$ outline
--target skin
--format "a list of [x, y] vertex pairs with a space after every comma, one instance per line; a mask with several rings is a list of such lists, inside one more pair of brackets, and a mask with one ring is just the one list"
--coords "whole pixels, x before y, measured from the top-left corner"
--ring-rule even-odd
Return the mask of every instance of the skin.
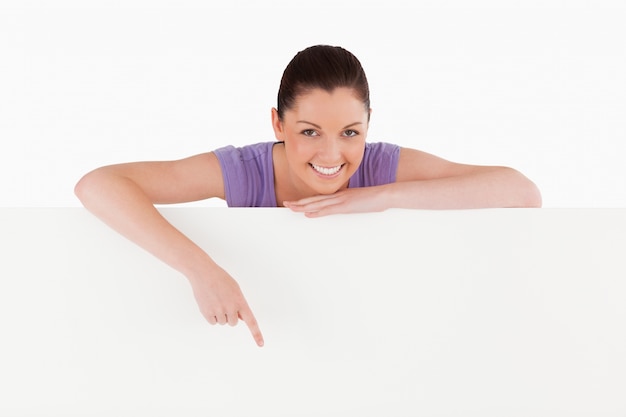
[[[367, 135], [369, 111], [350, 89], [339, 88], [330, 92], [315, 89], [297, 98], [295, 106], [285, 112], [281, 121], [276, 110], [272, 108], [272, 124], [277, 139], [285, 143], [274, 145], [273, 156], [277, 204], [310, 217], [318, 217], [331, 214], [381, 211], [391, 207], [440, 209], [494, 207], [541, 207], [541, 197], [535, 185], [520, 173], [510, 168], [457, 164], [417, 150], [401, 148], [396, 183], [373, 187], [353, 189], [347, 188], [348, 180], [360, 164]], [[86, 208], [115, 230], [183, 274], [189, 281], [201, 313], [210, 324], [236, 325], [240, 319], [245, 322], [258, 346], [263, 346], [264, 340], [258, 324], [237, 282], [204, 251], [169, 223], [153, 205], [194, 201], [215, 197], [225, 199], [222, 172], [218, 161], [212, 151], [176, 161], [138, 162], [105, 166], [88, 173], [75, 185], [75, 193]], [[316, 171], [312, 165], [320, 166], [323, 173]], [[337, 173], [331, 169], [341, 166]]]
[[[272, 109], [272, 124], [276, 139], [285, 143], [274, 146], [274, 155], [275, 185], [278, 205], [284, 205], [285, 201], [296, 201], [306, 197], [332, 194], [342, 189], [346, 189], [350, 178], [362, 161], [368, 126], [368, 113], [359, 99], [354, 96], [352, 90], [345, 88], [339, 88], [331, 92], [317, 89], [301, 97], [293, 108], [285, 112], [284, 119], [280, 120], [276, 109]], [[314, 166], [329, 170], [339, 168], [338, 172], [327, 175], [316, 170]]]
[[[290, 170], [286, 172], [280, 171], [282, 177], [301, 179], [308, 188], [308, 195], [281, 193], [281, 178], [277, 178], [277, 196], [284, 206], [311, 217], [342, 213], [383, 211], [388, 208], [447, 209], [498, 207], [541, 207], [541, 197], [537, 187], [521, 173], [509, 167], [471, 165], [455, 163], [415, 149], [401, 148], [397, 173], [396, 183], [373, 187], [348, 189], [347, 180], [358, 165], [356, 154], [362, 154], [368, 129], [368, 112], [358, 98], [348, 89], [338, 88], [331, 92], [318, 89], [300, 97], [296, 106], [285, 114], [283, 121], [279, 119], [276, 110], [272, 111], [272, 122], [277, 140], [285, 141], [284, 149], [278, 147], [274, 154], [280, 170], [284, 164], [283, 160], [288, 159]], [[312, 163], [333, 166], [346, 160], [349, 174], [337, 181], [315, 181], [316, 174], [308, 164]], [[302, 128], [313, 128], [300, 120], [315, 124], [315, 136], [303, 138]], [[343, 126], [351, 126], [359, 132], [354, 138], [346, 139]]]

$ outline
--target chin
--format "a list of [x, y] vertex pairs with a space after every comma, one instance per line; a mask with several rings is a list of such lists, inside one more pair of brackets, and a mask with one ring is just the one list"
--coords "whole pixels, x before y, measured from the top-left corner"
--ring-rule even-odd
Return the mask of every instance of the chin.
[[320, 195], [330, 195], [342, 190], [343, 189], [347, 188], [348, 182], [347, 180], [345, 181], [339, 181], [335, 184], [328, 184], [324, 186], [317, 185], [312, 187], [314, 191]]

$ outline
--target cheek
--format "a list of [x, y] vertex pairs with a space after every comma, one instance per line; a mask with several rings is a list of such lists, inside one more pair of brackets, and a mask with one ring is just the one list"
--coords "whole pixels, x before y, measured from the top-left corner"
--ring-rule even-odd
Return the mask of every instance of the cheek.
[[287, 156], [290, 161], [296, 161], [301, 162], [309, 160], [311, 155], [311, 150], [306, 145], [306, 144], [300, 141], [290, 141], [286, 146], [286, 150]]
[[356, 164], [360, 164], [364, 154], [365, 144], [364, 142], [357, 145], [356, 144], [349, 147], [350, 148], [346, 150], [346, 156], [350, 161], [351, 162]]

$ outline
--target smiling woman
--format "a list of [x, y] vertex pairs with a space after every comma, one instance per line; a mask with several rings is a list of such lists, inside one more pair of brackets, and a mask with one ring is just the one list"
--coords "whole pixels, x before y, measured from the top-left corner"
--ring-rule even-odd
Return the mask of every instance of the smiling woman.
[[277, 202], [296, 201], [309, 196], [324, 194], [331, 194], [339, 190], [348, 188], [350, 179], [360, 167], [364, 154], [367, 131], [367, 118], [369, 111], [363, 109], [363, 104], [355, 95], [352, 89], [344, 87], [338, 87], [331, 92], [317, 89], [300, 96], [296, 106], [288, 111], [281, 120], [276, 109], [272, 110], [272, 121], [276, 137], [282, 144], [275, 147], [275, 169], [281, 173], [276, 184]]
[[301, 50], [286, 67], [279, 88], [277, 108], [271, 109], [271, 121], [277, 141], [259, 143], [239, 148], [230, 146], [176, 161], [126, 163], [98, 168], [85, 175], [75, 187], [75, 192], [85, 207], [113, 228], [186, 276], [189, 280], [201, 312], [210, 324], [236, 324], [241, 319], [246, 323], [259, 346], [264, 345], [261, 331], [236, 281], [197, 245], [166, 221], [153, 204], [188, 202], [214, 197], [225, 199], [230, 207], [286, 207], [310, 217], [339, 213], [382, 211], [388, 208], [441, 209], [493, 207], [540, 207], [542, 198], [536, 186], [520, 172], [508, 167], [466, 165], [448, 161], [421, 151], [387, 143], [366, 141], [371, 113], [368, 82], [360, 62], [352, 53], [340, 47], [319, 45]]

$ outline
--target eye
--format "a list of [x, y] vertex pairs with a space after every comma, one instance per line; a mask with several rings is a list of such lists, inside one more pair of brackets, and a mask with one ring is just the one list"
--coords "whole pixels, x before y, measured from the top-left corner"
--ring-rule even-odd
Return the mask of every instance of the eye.
[[343, 134], [346, 137], [354, 137], [360, 134], [358, 133], [360, 132], [350, 129], [347, 130], [343, 132]]
[[300, 132], [305, 136], [310, 137], [314, 137], [319, 135], [318, 134], [315, 130], [311, 129], [307, 129]]

